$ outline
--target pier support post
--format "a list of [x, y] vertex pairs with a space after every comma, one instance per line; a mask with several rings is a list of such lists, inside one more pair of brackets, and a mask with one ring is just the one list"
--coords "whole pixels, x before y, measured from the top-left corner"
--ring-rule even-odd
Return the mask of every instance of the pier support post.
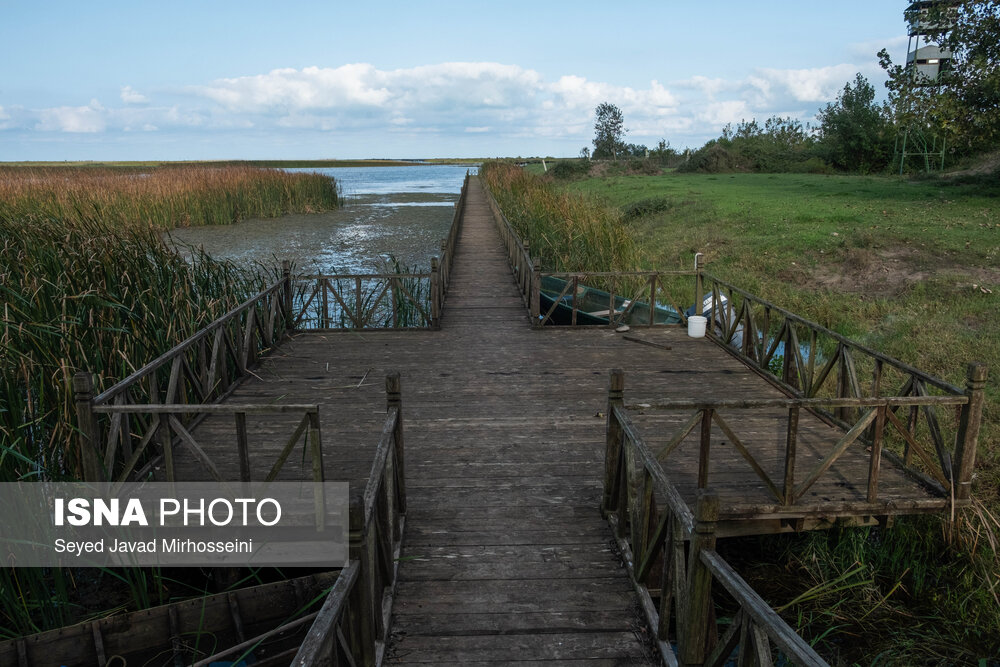
[[623, 436], [622, 427], [614, 413], [614, 408], [623, 406], [624, 374], [623, 369], [613, 369], [610, 373], [610, 380], [607, 407], [607, 414], [605, 472], [601, 510], [606, 519], [617, 508], [618, 494], [615, 487], [619, 482], [619, 467], [622, 457], [621, 452]]
[[984, 391], [987, 374], [987, 368], [983, 363], [970, 363], [967, 369], [966, 394], [969, 398], [969, 403], [964, 406], [961, 412], [955, 454], [956, 465], [955, 494], [956, 499], [965, 500], [971, 498], [971, 485], [978, 445], [978, 437], [983, 413], [985, 396]]
[[685, 665], [703, 665], [707, 656], [710, 640], [714, 640], [714, 628], [709, 628], [713, 615], [711, 590], [713, 578], [711, 572], [700, 560], [701, 551], [714, 550], [716, 542], [715, 532], [719, 514], [719, 497], [709, 490], [701, 490], [699, 494], [695, 510], [695, 526], [691, 537], [687, 567], [687, 605], [678, 634], [681, 663]]
[[90, 482], [98, 482], [105, 481], [106, 477], [101, 460], [99, 431], [95, 414], [93, 410], [94, 386], [93, 374], [86, 372], [78, 372], [73, 377], [72, 384], [77, 416], [78, 442], [80, 453], [81, 470], [83, 481]]

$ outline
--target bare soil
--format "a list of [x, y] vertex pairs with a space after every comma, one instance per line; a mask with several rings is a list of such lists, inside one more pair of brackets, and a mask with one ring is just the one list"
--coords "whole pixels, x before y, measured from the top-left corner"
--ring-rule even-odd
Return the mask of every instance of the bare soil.
[[842, 262], [835, 265], [820, 265], [810, 272], [802, 271], [812, 281], [822, 289], [879, 296], [893, 296], [901, 294], [916, 284], [932, 279], [952, 281], [956, 289], [976, 289], [980, 287], [992, 288], [1000, 283], [1000, 269], [974, 267], [958, 264], [951, 258], [937, 257], [908, 246], [901, 246], [877, 250], [852, 248], [844, 251]]

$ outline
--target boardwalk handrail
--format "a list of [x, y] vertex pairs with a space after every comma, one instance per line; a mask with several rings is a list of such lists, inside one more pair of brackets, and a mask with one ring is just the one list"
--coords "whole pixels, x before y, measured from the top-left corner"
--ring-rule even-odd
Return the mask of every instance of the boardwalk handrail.
[[[954, 498], [963, 501], [971, 498], [971, 482], [983, 409], [986, 367], [978, 363], [968, 364], [965, 390], [806, 319], [703, 271], [700, 278], [712, 303], [721, 305], [708, 314], [713, 324], [707, 328], [707, 335], [793, 397], [838, 399], [826, 405], [809, 406], [830, 423], [846, 429], [854, 428], [870, 408], [878, 406], [863, 399], [900, 398], [880, 419], [888, 419], [903, 438], [901, 463], [908, 472], [936, 476], [941, 491], [954, 487]], [[930, 440], [938, 462], [932, 465], [923, 453], [919, 440]], [[951, 414], [935, 408], [956, 405]], [[904, 417], [897, 414], [902, 406], [909, 409]], [[924, 467], [915, 466], [914, 453]], [[890, 458], [897, 455], [890, 450], [884, 450]], [[935, 400], [947, 397], [965, 400]]]
[[[248, 375], [260, 358], [284, 338], [289, 324], [289, 283], [287, 275], [212, 322], [103, 392], [94, 396], [94, 376], [87, 372], [77, 373], [72, 380], [76, 406], [82, 474], [84, 481], [99, 481], [119, 477], [123, 472], [130, 473], [138, 463], [144, 462], [136, 453], [144, 450], [153, 436], [157, 434], [159, 417], [149, 410], [129, 410], [128, 406], [152, 406], [181, 405], [202, 407], [219, 403], [229, 396], [240, 381]], [[183, 415], [180, 423], [185, 430], [193, 426], [193, 422]], [[139, 443], [133, 442], [133, 432], [145, 433]], [[99, 419], [99, 413], [109, 414], [107, 419]], [[201, 418], [195, 413], [191, 419]]]
[[[225, 481], [216, 464], [196, 440], [193, 426], [209, 415], [229, 415], [233, 417], [236, 455], [239, 462], [241, 482], [251, 482], [251, 461], [246, 419], [247, 415], [302, 413], [301, 418], [265, 477], [265, 481], [270, 482], [276, 479], [298, 442], [305, 436], [303, 448], [310, 453], [313, 482], [323, 482], [322, 446], [318, 405], [280, 404], [215, 404], [203, 405], [181, 404], [132, 404], [128, 405], [100, 405], [92, 407], [95, 414], [111, 414], [112, 422], [124, 420], [127, 415], [148, 417], [149, 428], [140, 438], [139, 445], [116, 476], [119, 485], [134, 475], [136, 465], [151, 442], [159, 443], [160, 452], [154, 461], [162, 457], [167, 482], [177, 481], [174, 459], [175, 443], [185, 446], [199, 459], [214, 480]], [[113, 471], [105, 467], [105, 479], [114, 479]]]
[[295, 278], [301, 295], [298, 299], [293, 327], [298, 330], [339, 330], [432, 328], [439, 318], [440, 308], [436, 288], [438, 281], [437, 269], [434, 265], [431, 273], [306, 275]]
[[[612, 527], [648, 623], [653, 628], [660, 655], [667, 665], [690, 664], [724, 665], [735, 648], [745, 659], [752, 648], [761, 664], [772, 664], [770, 641], [798, 664], [822, 666], [827, 664], [715, 553], [715, 526], [719, 513], [719, 499], [708, 491], [702, 491], [693, 514], [629, 418], [623, 402], [624, 376], [619, 369], [611, 372], [608, 406], [604, 489], [601, 508]], [[729, 630], [718, 640], [718, 629], [712, 611], [713, 582], [717, 578], [740, 607]], [[654, 602], [653, 590], [659, 590], [658, 602]], [[662, 567], [656, 573], [653, 566], [659, 561]], [[679, 657], [674, 653], [673, 644], [677, 646]]]
[[[664, 462], [697, 429], [698, 489], [709, 488], [713, 429], [718, 428], [725, 437], [724, 446], [735, 449], [764, 484], [777, 504], [773, 511], [792, 508], [850, 447], [860, 440], [867, 445], [868, 467], [866, 502], [871, 506], [879, 502], [879, 484], [882, 456], [887, 458], [942, 498], [950, 498], [953, 474], [950, 458], [933, 457], [928, 443], [921, 444], [894, 415], [899, 408], [968, 405], [969, 397], [963, 396], [863, 398], [859, 399], [801, 399], [713, 400], [709, 401], [685, 399], [643, 403], [641, 409], [676, 410], [693, 413], [656, 454], [657, 461]], [[828, 452], [801, 481], [795, 479], [795, 463], [798, 457], [798, 424], [802, 409], [813, 411], [830, 406], [856, 409], [861, 415], [830, 448]], [[783, 458], [778, 460], [784, 476], [781, 480], [772, 480], [758, 459], [743, 442], [731, 424], [740, 422], [723, 417], [722, 411], [757, 410], [784, 411], [786, 437]], [[894, 435], [911, 455], [915, 452], [923, 464], [925, 473], [905, 463], [905, 459], [886, 447]], [[890, 501], [894, 511], [908, 509], [907, 501], [895, 498]], [[622, 407], [616, 407], [616, 419], [629, 420]], [[879, 507], [867, 507], [867, 513], [878, 514]], [[763, 512], [765, 508], [757, 505], [757, 512]]]
[[[552, 277], [565, 282], [564, 288], [547, 310], [540, 310], [535, 324], [540, 327], [553, 321], [555, 312], [560, 302], [566, 299], [571, 312], [569, 326], [575, 326], [581, 314], [589, 314], [581, 306], [577, 297], [582, 287], [601, 284], [608, 295], [608, 302], [599, 315], [608, 318], [610, 327], [616, 327], [627, 322], [632, 326], [679, 326], [656, 321], [657, 310], [665, 307], [677, 314], [681, 326], [686, 325], [687, 317], [684, 305], [691, 296], [687, 287], [677, 288], [676, 283], [672, 284], [670, 279], [693, 277], [697, 275], [694, 270], [666, 270], [662, 271], [631, 271], [539, 272], [540, 280], [533, 298], [540, 302], [541, 279]], [[639, 317], [636, 313], [637, 308], [647, 310], [649, 317]], [[621, 306], [615, 306], [620, 298], [625, 300]]]
[[388, 635], [392, 601], [395, 588], [406, 508], [401, 390], [399, 373], [391, 373], [386, 377], [387, 415], [360, 505], [352, 502], [350, 513], [350, 563], [357, 566], [356, 576], [344, 585], [333, 590], [318, 615], [292, 664], [298, 667], [317, 667], [344, 664], [373, 665], [380, 664]]

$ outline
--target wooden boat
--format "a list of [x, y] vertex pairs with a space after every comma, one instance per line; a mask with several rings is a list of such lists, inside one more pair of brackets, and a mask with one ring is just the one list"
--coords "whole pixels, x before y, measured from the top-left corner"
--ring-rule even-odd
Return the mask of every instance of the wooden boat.
[[[579, 284], [574, 287], [573, 282], [550, 276], [542, 276], [540, 288], [540, 317], [548, 324], [572, 324], [575, 309], [575, 324], [580, 325], [641, 325], [650, 323], [650, 305], [642, 301], [631, 301], [621, 296], [613, 296], [605, 291]], [[682, 320], [679, 314], [671, 308], [657, 305], [653, 312], [653, 323], [662, 325], [667, 324], [680, 324]]]

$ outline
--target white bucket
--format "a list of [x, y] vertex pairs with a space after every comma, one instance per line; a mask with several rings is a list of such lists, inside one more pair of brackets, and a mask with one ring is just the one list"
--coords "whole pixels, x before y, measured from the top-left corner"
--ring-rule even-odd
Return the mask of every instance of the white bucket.
[[688, 317], [688, 336], [694, 338], [700, 338], [705, 336], [706, 332], [707, 318], [704, 316], [692, 315]]

